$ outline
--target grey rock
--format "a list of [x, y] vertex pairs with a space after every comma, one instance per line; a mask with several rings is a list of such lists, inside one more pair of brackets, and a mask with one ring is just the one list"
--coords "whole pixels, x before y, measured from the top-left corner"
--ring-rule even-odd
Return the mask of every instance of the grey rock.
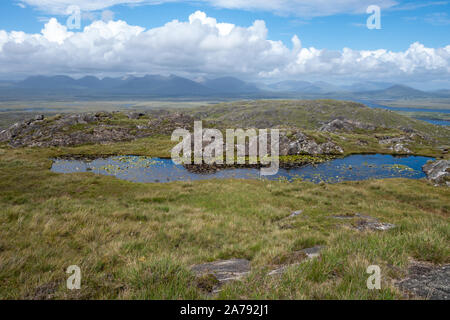
[[410, 141], [407, 137], [401, 136], [403, 137], [392, 137], [387, 136], [383, 137], [380, 137], [378, 142], [382, 145], [393, 145]]
[[2, 130], [0, 133], [0, 142], [4, 142], [10, 140], [12, 138], [11, 133], [9, 130]]
[[446, 265], [439, 267], [430, 266], [425, 264], [414, 263], [409, 269], [409, 274], [407, 278], [397, 283], [398, 287], [411, 295], [433, 300], [450, 300], [450, 265]]
[[302, 214], [303, 212], [303, 210], [297, 210], [299, 211], [295, 211], [291, 213], [290, 217], [294, 217]]
[[448, 187], [450, 180], [450, 160], [437, 160], [439, 161], [430, 162], [426, 164], [423, 166], [423, 170], [427, 176], [427, 179], [431, 181], [436, 184], [446, 184]]
[[306, 254], [309, 259], [311, 259], [319, 257], [321, 250], [322, 250], [326, 247], [322, 246], [314, 246], [316, 247], [308, 248], [301, 250], [302, 252]]
[[201, 264], [195, 265], [191, 267], [191, 270], [199, 277], [207, 275], [212, 275], [222, 284], [229, 281], [242, 279], [244, 276], [248, 275], [251, 269], [250, 261], [243, 259], [232, 259], [230, 260], [224, 260]]
[[404, 154], [409, 154], [413, 152], [407, 148], [406, 143], [412, 142], [412, 140], [406, 136], [396, 137], [382, 136], [384, 137], [378, 137], [379, 141], [378, 140], [379, 144], [388, 146], [389, 145], [390, 145], [389, 149], [395, 151], [393, 152]]
[[360, 122], [346, 119], [335, 119], [323, 125], [319, 130], [325, 132], [332, 132], [345, 131], [352, 132], [356, 130], [356, 129], [369, 130], [374, 130], [377, 128], [374, 126], [369, 124], [365, 124]]
[[44, 120], [45, 116], [44, 118], [44, 115], [36, 115], [34, 119], [36, 121], [40, 121]]
[[396, 143], [391, 149], [397, 153], [407, 153], [405, 154], [413, 153], [408, 148], [401, 143]]
[[289, 267], [300, 265], [302, 263], [309, 260], [317, 258], [320, 256], [320, 252], [326, 247], [323, 246], [314, 246], [316, 247], [308, 248], [298, 251], [292, 253], [295, 255], [302, 254], [306, 256], [306, 260], [303, 261], [299, 263], [284, 265], [277, 268], [269, 272], [268, 275], [271, 276], [281, 275], [286, 272]]
[[361, 231], [371, 230], [372, 231], [386, 231], [397, 227], [393, 224], [381, 222], [377, 219], [373, 217], [357, 213], [354, 215], [344, 215], [332, 216], [332, 218], [343, 220], [356, 220], [353, 227], [358, 230]]
[[[111, 123], [107, 120], [111, 118], [113, 114], [108, 112], [99, 112], [95, 113], [67, 114], [56, 116], [55, 118], [45, 122], [41, 120], [28, 120], [16, 123], [0, 133], [0, 142], [8, 142], [11, 147], [23, 147], [27, 146], [36, 147], [63, 146], [71, 146], [85, 144], [102, 144], [123, 141], [129, 141], [138, 138], [146, 137], [156, 133], [161, 133], [161, 128], [154, 129], [150, 126], [141, 126], [138, 131], [129, 126]], [[154, 117], [162, 122], [166, 119], [175, 119], [176, 123], [169, 123], [167, 130], [171, 132], [176, 128], [179, 122], [180, 116], [165, 117], [161, 113], [160, 118]], [[86, 126], [73, 130], [73, 126], [82, 124]]]
[[136, 112], [132, 112], [128, 113], [128, 118], [131, 119], [138, 119], [145, 115], [144, 113]]
[[280, 155], [294, 155], [307, 154], [311, 155], [334, 154], [341, 154], [345, 152], [341, 147], [330, 141], [322, 144], [318, 144], [314, 139], [309, 138], [301, 132], [298, 132], [293, 135], [292, 139], [287, 139], [284, 137], [280, 137]]

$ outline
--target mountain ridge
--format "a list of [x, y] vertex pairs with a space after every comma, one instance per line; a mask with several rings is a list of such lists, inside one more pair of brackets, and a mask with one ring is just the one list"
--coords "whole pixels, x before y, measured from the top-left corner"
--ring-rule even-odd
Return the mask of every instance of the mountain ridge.
[[22, 97], [81, 96], [88, 97], [120, 96], [177, 97], [217, 97], [240, 98], [247, 96], [254, 98], [296, 98], [300, 97], [311, 98], [368, 99], [399, 99], [422, 98], [435, 98], [450, 97], [450, 90], [443, 89], [430, 92], [416, 89], [405, 85], [375, 82], [361, 82], [348, 86], [340, 86], [322, 81], [311, 82], [302, 80], [288, 80], [267, 84], [260, 84], [250, 83], [234, 77], [227, 76], [211, 79], [204, 79], [197, 81], [175, 75], [164, 76], [156, 74], [151, 74], [139, 77], [131, 76], [114, 78], [110, 77], [100, 78], [93, 76], [87, 76], [77, 79], [64, 75], [48, 76], [38, 75], [29, 77], [21, 81], [15, 82], [2, 81], [0, 88], [0, 97], [7, 99]]

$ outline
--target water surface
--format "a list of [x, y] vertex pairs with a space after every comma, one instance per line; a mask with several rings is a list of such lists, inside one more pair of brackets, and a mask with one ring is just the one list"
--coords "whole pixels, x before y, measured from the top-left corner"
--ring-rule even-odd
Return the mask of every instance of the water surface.
[[117, 156], [104, 159], [88, 160], [69, 160], [55, 159], [51, 168], [52, 172], [63, 173], [90, 172], [103, 175], [110, 175], [128, 181], [150, 183], [178, 181], [189, 181], [211, 179], [225, 179], [229, 178], [246, 179], [256, 179], [285, 180], [292, 181], [296, 179], [301, 179], [317, 183], [323, 181], [332, 183], [344, 181], [351, 181], [371, 179], [398, 178], [420, 179], [426, 177], [421, 167], [429, 160], [434, 158], [415, 156], [399, 157], [377, 154], [375, 155], [355, 155], [329, 161], [316, 166], [310, 165], [304, 167], [291, 169], [280, 169], [277, 175], [261, 177], [259, 169], [243, 168], [227, 169], [208, 174], [200, 174], [190, 172], [182, 166], [176, 165], [169, 159], [165, 159], [134, 156]]
[[359, 101], [362, 103], [366, 105], [371, 108], [378, 108], [385, 109], [393, 111], [402, 112], [417, 112], [430, 113], [430, 118], [416, 118], [419, 120], [427, 122], [435, 125], [444, 126], [448, 126], [450, 125], [450, 121], [444, 120], [440, 120], [432, 119], [432, 113], [441, 113], [446, 114], [450, 113], [450, 109], [444, 109], [422, 108], [399, 107], [391, 107], [367, 101]]

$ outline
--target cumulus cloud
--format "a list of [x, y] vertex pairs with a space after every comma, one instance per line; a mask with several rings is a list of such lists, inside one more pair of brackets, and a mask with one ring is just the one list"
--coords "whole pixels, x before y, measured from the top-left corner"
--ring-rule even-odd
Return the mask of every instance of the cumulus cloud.
[[[263, 0], [192, 0], [186, 2], [200, 2], [221, 8], [233, 9], [256, 10], [275, 12], [281, 14], [291, 15], [304, 17], [325, 16], [343, 13], [364, 13], [366, 9], [369, 5], [378, 5], [383, 9], [393, 7], [399, 3], [394, 0]], [[181, 0], [20, 0], [20, 3], [32, 6], [42, 11], [54, 14], [65, 14], [67, 7], [76, 4], [84, 11], [91, 11], [102, 10], [115, 5], [148, 5], [165, 3], [170, 2], [181, 2]]]
[[345, 48], [338, 51], [304, 47], [297, 36], [292, 36], [292, 45], [288, 46], [282, 42], [268, 39], [268, 31], [264, 21], [257, 20], [251, 26], [245, 27], [220, 22], [199, 11], [191, 15], [187, 21], [174, 20], [160, 27], [147, 30], [138, 26], [132, 26], [123, 21], [95, 21], [80, 31], [72, 31], [52, 17], [39, 34], [0, 31], [0, 70], [2, 78], [12, 78], [11, 75], [46, 74], [95, 74], [99, 75], [129, 73], [143, 74], [155, 73], [187, 75], [191, 77], [232, 75], [248, 79], [278, 79], [289, 78], [310, 79], [314, 78], [365, 79], [376, 79], [422, 81], [450, 79], [450, 45], [442, 48], [428, 48], [419, 43], [414, 43], [404, 52], [394, 52], [382, 49], [370, 51]]

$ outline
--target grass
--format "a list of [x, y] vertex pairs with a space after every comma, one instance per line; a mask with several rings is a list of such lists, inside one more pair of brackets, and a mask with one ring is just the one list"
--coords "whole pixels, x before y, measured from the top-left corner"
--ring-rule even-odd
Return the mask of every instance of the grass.
[[422, 99], [415, 99], [393, 100], [379, 101], [379, 103], [387, 106], [396, 107], [418, 108], [419, 109], [450, 109], [450, 98], [424, 98]]
[[243, 101], [224, 103], [192, 109], [192, 113], [206, 121], [222, 124], [226, 128], [239, 126], [244, 128], [249, 127], [266, 128], [276, 126], [301, 128], [305, 130], [317, 130], [322, 124], [338, 118], [343, 118], [355, 120], [365, 123], [393, 130], [405, 128], [410, 128], [426, 134], [443, 143], [448, 143], [450, 136], [450, 129], [436, 126], [424, 122], [409, 118], [388, 110], [370, 108], [358, 103], [347, 101], [325, 100], [259, 100], [257, 101]]
[[[285, 182], [246, 180], [216, 180], [159, 184], [132, 183], [109, 177], [85, 173], [64, 175], [50, 172], [51, 157], [74, 154], [92, 155], [133, 154], [167, 157], [173, 144], [168, 137], [160, 136], [126, 143], [45, 149], [0, 147], [0, 299], [28, 298], [95, 299], [191, 299], [212, 298], [189, 270], [192, 264], [232, 258], [245, 258], [251, 260], [252, 272], [244, 281], [227, 284], [215, 299], [397, 299], [403, 297], [392, 282], [404, 276], [410, 259], [442, 264], [450, 262], [449, 188], [435, 187], [423, 180], [392, 179], [317, 185], [303, 181]], [[320, 258], [291, 268], [281, 277], [266, 277], [268, 266], [291, 255], [294, 251], [317, 245], [327, 246]], [[333, 219], [332, 215], [349, 215], [361, 212], [398, 226], [384, 233], [354, 231], [349, 221]], [[66, 267], [77, 264], [82, 269], [82, 288], [79, 292], [65, 289]], [[380, 265], [382, 272], [382, 290], [368, 290], [366, 268], [374, 264]], [[294, 218], [286, 218], [295, 210], [304, 210], [303, 214]]]

